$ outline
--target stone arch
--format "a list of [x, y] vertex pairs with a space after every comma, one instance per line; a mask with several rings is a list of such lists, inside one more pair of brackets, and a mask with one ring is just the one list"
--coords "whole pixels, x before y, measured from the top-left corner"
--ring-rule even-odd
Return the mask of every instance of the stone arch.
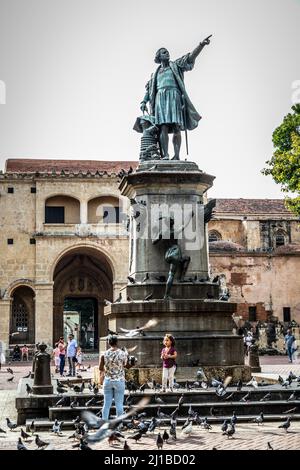
[[22, 345], [25, 344], [34, 344], [35, 340], [35, 292], [33, 287], [27, 283], [19, 283], [18, 285], [16, 282], [10, 293], [11, 302], [10, 309], [10, 332], [9, 343]]
[[84, 249], [90, 249], [95, 250], [103, 255], [109, 263], [112, 274], [114, 280], [116, 276], [116, 266], [115, 268], [116, 263], [114, 259], [110, 255], [107, 250], [94, 243], [88, 242], [86, 243], [79, 243], [68, 247], [63, 250], [57, 255], [55, 259], [52, 263], [48, 268], [47, 278], [52, 282], [55, 269], [60, 260], [66, 255], [79, 250]]
[[283, 229], [280, 228], [275, 231], [273, 241], [274, 248], [278, 248], [280, 246], [286, 245], [288, 242], [288, 236], [287, 232]]
[[[44, 202], [44, 223], [57, 223], [72, 224], [76, 224], [80, 223], [80, 198], [66, 194], [59, 194], [51, 196], [48, 195]], [[59, 209], [60, 213], [52, 213], [55, 211], [57, 212]], [[59, 218], [62, 217], [62, 219]]]
[[[113, 195], [99, 195], [88, 200], [88, 223], [96, 224], [97, 223], [120, 223], [120, 216], [123, 207], [121, 198], [117, 196]], [[106, 212], [106, 217], [104, 216]]]
[[98, 247], [80, 244], [68, 249], [61, 253], [56, 260], [52, 273], [54, 285], [53, 288], [53, 338], [55, 342], [63, 333], [68, 333], [70, 324], [73, 324], [76, 338], [80, 344], [84, 349], [97, 348], [97, 343], [99, 336], [103, 336], [107, 334], [107, 320], [104, 316], [104, 299], [113, 300], [113, 285], [114, 273], [111, 267], [111, 261], [106, 254]]
[[11, 300], [12, 298], [13, 293], [18, 287], [23, 286], [29, 287], [33, 292], [35, 296], [35, 288], [34, 281], [29, 279], [17, 279], [10, 284], [6, 290], [4, 295], [3, 298], [5, 300]]
[[208, 238], [209, 242], [215, 242], [220, 241], [222, 240], [222, 236], [221, 233], [216, 230], [209, 230], [208, 234]]

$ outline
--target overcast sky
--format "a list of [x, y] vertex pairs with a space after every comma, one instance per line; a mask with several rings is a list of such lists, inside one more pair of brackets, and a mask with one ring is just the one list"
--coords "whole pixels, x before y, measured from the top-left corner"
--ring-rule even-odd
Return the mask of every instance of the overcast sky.
[[[290, 110], [292, 103], [292, 83], [300, 79], [299, 55], [300, 35], [300, 0], [151, 0], [0, 0], [0, 78], [6, 85], [6, 104], [0, 104], [0, 169], [7, 158], [45, 158], [119, 160], [138, 160], [140, 135], [131, 129], [139, 112], [139, 104], [144, 95], [144, 85], [156, 67], [153, 61], [156, 50], [162, 46], [167, 47], [173, 60], [192, 50], [206, 35], [213, 34], [211, 43], [199, 55], [194, 70], [185, 74], [186, 89], [194, 105], [203, 118], [197, 129], [189, 133], [190, 160], [197, 162], [202, 170], [216, 176], [215, 184], [209, 195], [218, 197], [269, 198], [282, 197], [280, 189], [271, 179], [260, 174], [265, 162], [272, 154], [272, 132]], [[180, 157], [185, 158], [184, 145]]]

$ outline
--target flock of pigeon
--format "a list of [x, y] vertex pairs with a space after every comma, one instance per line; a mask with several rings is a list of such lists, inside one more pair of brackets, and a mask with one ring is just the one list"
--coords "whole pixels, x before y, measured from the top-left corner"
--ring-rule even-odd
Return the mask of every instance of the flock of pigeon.
[[[157, 449], [162, 449], [165, 443], [176, 442], [178, 436], [188, 439], [197, 427], [208, 432], [213, 429], [210, 418], [206, 416], [201, 417], [190, 403], [185, 421], [182, 425], [182, 419], [178, 420], [181, 408], [186, 399], [187, 392], [193, 389], [213, 387], [217, 396], [225, 400], [231, 399], [235, 392], [231, 389], [228, 393], [227, 388], [232, 381], [232, 377], [226, 377], [225, 381], [214, 379], [208, 382], [201, 367], [197, 373], [197, 380], [193, 382], [186, 382], [172, 413], [166, 414], [161, 410], [165, 402], [160, 395], [161, 386], [153, 380], [147, 382], [140, 386], [131, 380], [126, 382], [126, 386], [129, 392], [125, 401], [127, 411], [121, 416], [105, 422], [101, 417], [101, 410], [96, 414], [86, 410], [73, 420], [74, 432], [68, 436], [68, 440], [73, 440], [72, 449], [87, 450], [92, 450], [90, 444], [97, 443], [107, 440], [109, 445], [118, 444], [125, 450], [130, 450], [129, 441], [142, 442], [145, 436], [154, 436], [155, 431]], [[63, 383], [57, 380], [58, 401], [54, 405], [55, 407], [66, 406], [73, 408], [85, 406], [87, 408], [93, 405], [102, 405], [103, 396], [99, 394], [98, 387], [90, 382], [86, 383], [89, 391], [93, 393], [93, 397], [88, 399], [82, 406], [86, 384], [83, 380], [79, 386], [68, 380]], [[16, 450], [28, 450], [27, 443], [34, 441], [37, 449], [54, 449], [51, 443], [42, 440], [36, 432], [34, 419], [27, 430], [30, 434], [21, 427]], [[230, 418], [225, 419], [220, 428], [222, 435], [229, 439], [234, 438], [237, 431], [239, 418], [234, 410]], [[157, 407], [155, 416], [149, 416], [147, 411], [142, 411], [150, 401], [150, 396], [143, 395], [147, 389], [152, 390], [152, 395]], [[300, 379], [291, 372], [285, 380], [279, 376], [278, 382], [282, 387], [287, 388], [295, 381], [300, 385]], [[52, 434], [64, 438], [64, 422], [56, 419], [52, 427]], [[247, 392], [239, 401], [246, 402], [251, 394], [250, 385], [254, 390], [259, 386], [254, 378], [246, 384]], [[288, 416], [278, 427], [287, 433], [291, 425], [292, 416]], [[259, 426], [264, 424], [265, 417], [262, 411], [251, 421]], [[6, 417], [8, 430], [17, 432], [19, 426]], [[64, 394], [71, 389], [80, 397], [81, 405], [77, 399]], [[141, 392], [140, 401], [131, 408], [133, 397], [137, 396], [136, 392]], [[272, 400], [272, 393], [268, 392], [261, 398], [261, 402]], [[295, 390], [286, 401], [298, 400]], [[236, 386], [236, 391], [240, 392], [244, 385], [239, 380]], [[0, 436], [5, 436], [8, 432], [0, 427]], [[210, 407], [210, 416], [216, 416], [215, 409]], [[28, 395], [32, 392], [31, 387], [27, 384], [26, 388]], [[273, 450], [272, 444], [268, 441], [268, 449]], [[174, 388], [181, 389], [181, 385], [176, 383]], [[297, 409], [292, 409], [287, 411], [291, 414]], [[13, 376], [12, 370], [7, 369]]]

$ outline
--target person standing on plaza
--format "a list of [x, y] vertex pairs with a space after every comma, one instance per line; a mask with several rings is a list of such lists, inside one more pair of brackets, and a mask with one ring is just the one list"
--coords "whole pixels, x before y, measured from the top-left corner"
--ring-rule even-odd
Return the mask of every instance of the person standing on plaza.
[[5, 364], [5, 346], [3, 341], [0, 341], [0, 371], [2, 367], [2, 364]]
[[66, 346], [63, 335], [59, 339], [58, 345], [59, 353], [60, 364], [59, 366], [60, 376], [63, 376], [65, 364]]
[[289, 360], [289, 362], [293, 363], [293, 355], [294, 351], [293, 348], [293, 344], [295, 341], [295, 337], [292, 333], [292, 329], [288, 329], [284, 339], [285, 341], [285, 346], [288, 354]]
[[60, 350], [58, 346], [58, 343], [56, 343], [53, 352], [54, 361], [55, 365], [55, 373], [57, 373], [59, 372], [60, 364]]
[[26, 360], [27, 362], [28, 360], [28, 356], [29, 350], [27, 346], [27, 345], [24, 344], [22, 348], [21, 347], [22, 361]]
[[109, 419], [109, 414], [113, 398], [115, 404], [117, 416], [121, 416], [124, 412], [123, 403], [124, 403], [125, 383], [125, 368], [129, 368], [128, 363], [128, 354], [124, 351], [118, 348], [118, 339], [116, 335], [110, 335], [108, 338], [108, 343], [110, 347], [103, 355], [101, 355], [99, 367], [100, 373], [100, 385], [103, 385], [103, 390], [104, 400], [102, 412], [102, 419], [107, 420]]
[[162, 383], [162, 391], [166, 393], [167, 383], [169, 380], [169, 387], [171, 392], [173, 392], [174, 379], [174, 375], [176, 370], [176, 364], [177, 352], [175, 349], [175, 341], [174, 337], [170, 334], [166, 334], [163, 341], [164, 347], [161, 352], [161, 359], [163, 360]]
[[76, 357], [77, 351], [77, 343], [75, 339], [73, 334], [70, 334], [68, 338], [67, 353], [68, 362], [69, 366], [69, 371], [68, 376], [75, 376], [75, 368], [77, 361]]

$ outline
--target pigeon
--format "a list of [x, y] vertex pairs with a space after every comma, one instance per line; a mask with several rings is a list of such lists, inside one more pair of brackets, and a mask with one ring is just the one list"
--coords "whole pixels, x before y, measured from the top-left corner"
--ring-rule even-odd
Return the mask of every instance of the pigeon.
[[120, 291], [118, 298], [114, 301], [114, 303], [118, 303], [122, 301], [122, 295]]
[[15, 423], [9, 420], [11, 419], [7, 418], [6, 417], [7, 426], [10, 430], [11, 431], [12, 431], [17, 428], [18, 425]]
[[249, 398], [251, 394], [250, 390], [247, 394], [242, 397], [239, 401], [242, 402], [246, 402]]
[[223, 435], [227, 435], [228, 438], [233, 437], [233, 435], [235, 432], [235, 426], [233, 423], [229, 425], [228, 429], [224, 432], [223, 431]]
[[192, 424], [193, 426], [192, 420], [187, 424], [188, 425], [183, 428], [182, 429], [181, 433], [183, 434], [190, 435], [192, 431]]
[[127, 276], [127, 278], [131, 284], [135, 284], [136, 283], [135, 279], [131, 276]]
[[259, 424], [257, 425], [262, 424], [263, 424], [264, 420], [264, 417], [263, 412], [260, 412], [259, 416], [258, 416], [252, 420], [254, 421], [252, 422]]
[[255, 378], [253, 376], [252, 378], [247, 384], [246, 382], [246, 386], [253, 386], [254, 388], [258, 388], [258, 384]]
[[293, 392], [287, 400], [287, 401], [291, 401], [298, 400], [297, 393], [295, 392]]
[[220, 383], [219, 384], [216, 389], [216, 394], [220, 397], [222, 397], [226, 395], [226, 390], [228, 386], [232, 379], [231, 375], [230, 377], [229, 375], [228, 378], [227, 376], [222, 384], [222, 382]]
[[233, 397], [235, 393], [233, 392], [229, 394], [225, 399], [225, 400], [229, 400], [229, 399], [233, 398]]
[[184, 394], [182, 394], [179, 399], [177, 405], [177, 407], [179, 407], [183, 404], [184, 400]]
[[271, 394], [270, 392], [268, 393], [263, 397], [260, 399], [261, 402], [265, 401], [269, 401], [271, 398]]
[[18, 438], [17, 449], [18, 450], [28, 450], [23, 443], [21, 438]]
[[153, 296], [153, 292], [151, 292], [151, 293], [147, 295], [144, 299], [144, 301], [148, 301], [152, 299]]
[[154, 397], [154, 401], [159, 404], [165, 404], [165, 403], [161, 398], [156, 395]]
[[[149, 402], [149, 398], [144, 397], [140, 402], [135, 405], [135, 407], [124, 414], [114, 419], [106, 421], [103, 421], [103, 423], [95, 433], [89, 434], [87, 438], [88, 442], [98, 442], [104, 439], [109, 437], [123, 421], [127, 419], [131, 416], [137, 413], [138, 410], [145, 407]], [[88, 425], [92, 422], [99, 419], [93, 414], [85, 410], [82, 414], [82, 418]]]
[[37, 433], [35, 440], [35, 442], [38, 448], [47, 447], [45, 446], [49, 445], [49, 442], [42, 441], [39, 437], [39, 436]]
[[54, 406], [56, 407], [63, 406], [67, 406], [69, 399], [67, 396], [65, 396], [63, 397], [56, 402]]
[[237, 391], [241, 391], [242, 390], [242, 386], [243, 384], [241, 379], [240, 379], [237, 384]]
[[58, 394], [60, 394], [67, 393], [68, 391], [67, 389], [63, 388], [64, 387], [57, 386], [57, 390]]
[[6, 435], [6, 431], [1, 428], [0, 429], [0, 434], [3, 433], [4, 434], [5, 433]]
[[139, 431], [137, 432], [127, 438], [135, 440], [135, 442], [139, 441], [142, 438], [143, 434], [141, 431]]
[[7, 379], [7, 382], [12, 382], [14, 380], [14, 376], [12, 376], [12, 377]]
[[21, 428], [21, 438], [25, 440], [26, 440], [31, 436], [27, 433]]
[[288, 429], [289, 428], [291, 423], [290, 424], [291, 419], [289, 416], [282, 424], [278, 426], [278, 428], [282, 428], [285, 429], [286, 433]]
[[166, 441], [167, 442], [170, 436], [169, 435], [167, 431], [165, 430], [162, 437], [163, 441]]
[[32, 387], [28, 386], [30, 385], [26, 383], [26, 391], [28, 395], [32, 393], [33, 389], [32, 391]]
[[176, 425], [171, 425], [169, 432], [172, 437], [173, 440], [177, 440], [176, 429]]
[[106, 299], [103, 300], [105, 306], [108, 306], [112, 304], [112, 302]]
[[286, 411], [283, 411], [282, 414], [290, 414], [295, 412], [296, 410], [297, 412], [297, 407], [295, 407]]
[[141, 335], [145, 329], [147, 329], [157, 325], [158, 321], [155, 319], [150, 319], [146, 324], [141, 327], [138, 327], [134, 329], [130, 330], [122, 328], [120, 328], [121, 332], [126, 334], [123, 336], [129, 337], [133, 337]]
[[231, 418], [231, 424], [234, 425], [236, 424], [238, 419], [235, 411], [233, 411], [233, 414]]
[[59, 435], [60, 434], [62, 429], [63, 424], [62, 420], [60, 423], [57, 418], [56, 420], [55, 418], [55, 421], [52, 427], [52, 432], [57, 435]]
[[81, 437], [80, 440], [79, 444], [72, 445], [72, 448], [78, 448], [83, 451], [90, 451], [92, 450], [85, 441], [85, 439]]
[[130, 446], [128, 445], [126, 439], [124, 442], [123, 450], [128, 450], [126, 451], [131, 450]]
[[7, 368], [7, 372], [13, 375], [14, 373], [12, 369], [11, 368]]
[[226, 419], [225, 419], [222, 425], [221, 430], [223, 433], [227, 431], [229, 423], [230, 422]]
[[33, 419], [29, 427], [29, 431], [31, 432], [32, 435], [35, 431], [35, 423]]
[[75, 400], [70, 403], [70, 408], [74, 408], [79, 406], [79, 404], [78, 400], [75, 399]]
[[162, 438], [160, 433], [159, 432], [157, 438], [156, 443], [158, 450], [163, 448], [164, 441], [163, 438]]

